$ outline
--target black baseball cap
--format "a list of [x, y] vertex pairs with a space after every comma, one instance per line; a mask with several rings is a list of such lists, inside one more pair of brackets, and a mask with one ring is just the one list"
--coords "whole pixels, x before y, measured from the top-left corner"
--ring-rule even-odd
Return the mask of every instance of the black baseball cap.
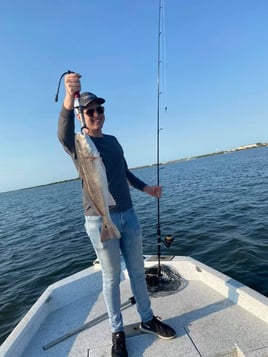
[[80, 103], [82, 107], [85, 107], [94, 102], [94, 103], [99, 104], [103, 104], [105, 101], [105, 99], [97, 97], [95, 94], [88, 92], [82, 92], [80, 96]]

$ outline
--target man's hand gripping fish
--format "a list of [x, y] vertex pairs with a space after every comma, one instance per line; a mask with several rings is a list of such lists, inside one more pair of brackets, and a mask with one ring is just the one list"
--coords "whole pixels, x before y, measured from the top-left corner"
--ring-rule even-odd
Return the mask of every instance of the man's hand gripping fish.
[[95, 145], [89, 136], [77, 133], [75, 135], [75, 143], [79, 164], [79, 173], [87, 190], [95, 212], [102, 217], [102, 224], [100, 236], [101, 236], [101, 243], [109, 239], [117, 238], [121, 237], [120, 233], [112, 221], [110, 215], [109, 206], [115, 206], [116, 203], [109, 191], [105, 167], [98, 151]]

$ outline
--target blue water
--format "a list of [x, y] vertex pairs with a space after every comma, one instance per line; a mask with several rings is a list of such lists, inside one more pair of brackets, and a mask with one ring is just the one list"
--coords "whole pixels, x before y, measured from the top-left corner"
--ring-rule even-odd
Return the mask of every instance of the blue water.
[[[213, 156], [163, 165], [160, 170], [160, 180], [163, 187], [163, 197], [161, 201], [161, 231], [163, 238], [167, 234], [172, 234], [175, 238], [173, 245], [168, 249], [163, 245], [162, 254], [186, 255], [191, 256], [223, 272], [267, 296], [268, 295], [268, 149], [267, 147]], [[0, 343], [4, 339], [41, 294], [49, 284], [91, 265], [95, 255], [89, 240], [84, 231], [80, 181], [68, 182], [0, 194]], [[143, 229], [145, 254], [156, 254], [157, 206], [155, 199], [136, 190], [131, 189], [134, 204]], [[134, 173], [149, 184], [156, 184], [156, 167], [136, 169]]]

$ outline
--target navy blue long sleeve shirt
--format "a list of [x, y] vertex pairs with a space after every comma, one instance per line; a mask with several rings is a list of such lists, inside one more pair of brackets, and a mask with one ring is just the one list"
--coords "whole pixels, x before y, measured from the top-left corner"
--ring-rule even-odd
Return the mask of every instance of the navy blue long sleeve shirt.
[[[146, 184], [134, 175], [128, 168], [124, 155], [123, 150], [117, 139], [111, 135], [103, 134], [102, 137], [91, 137], [99, 152], [106, 170], [108, 185], [109, 190], [116, 202], [116, 206], [109, 209], [112, 211], [118, 212], [126, 210], [132, 207], [132, 202], [129, 189], [129, 185], [130, 185], [142, 191], [146, 185]], [[72, 158], [77, 169], [78, 167], [78, 163], [76, 154], [74, 137], [75, 133], [74, 118], [74, 111], [67, 110], [63, 107], [60, 113], [58, 124], [58, 137], [65, 150]], [[96, 215], [91, 206], [91, 202], [87, 192], [83, 187], [83, 203], [85, 215]]]

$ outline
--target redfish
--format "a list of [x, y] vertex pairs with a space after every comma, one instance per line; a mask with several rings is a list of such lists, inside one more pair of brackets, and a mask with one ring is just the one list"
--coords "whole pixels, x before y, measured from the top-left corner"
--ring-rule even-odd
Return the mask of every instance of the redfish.
[[108, 189], [108, 185], [105, 166], [104, 165], [101, 157], [94, 143], [89, 136], [77, 133], [75, 135], [75, 145], [79, 164], [78, 171], [92, 203], [92, 207], [96, 213], [98, 215], [102, 217], [102, 225], [100, 235], [102, 243], [103, 242], [109, 239], [120, 238], [121, 236], [117, 228], [112, 221], [110, 216], [109, 207], [117, 205], [115, 201]]

